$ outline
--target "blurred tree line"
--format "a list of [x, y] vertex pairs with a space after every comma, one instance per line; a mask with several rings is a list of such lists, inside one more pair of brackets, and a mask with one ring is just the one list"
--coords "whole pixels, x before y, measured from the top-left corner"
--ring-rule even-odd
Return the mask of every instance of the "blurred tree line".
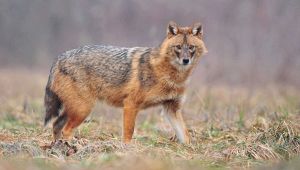
[[300, 86], [300, 50], [299, 46], [300, 42], [300, 0], [253, 0], [249, 1], [231, 0], [153, 0], [149, 1], [133, 0], [89, 0], [53, 0], [49, 1], [43, 0], [0, 0], [0, 67], [21, 67], [48, 69], [56, 56], [66, 50], [89, 44], [107, 44], [130, 47], [135, 46], [157, 46], [164, 39], [167, 24], [171, 19], [182, 25], [190, 25], [194, 22], [199, 21], [203, 23], [206, 44], [209, 52], [203, 59], [195, 76], [199, 76], [208, 83], [223, 82], [233, 84], [237, 83], [260, 84], [271, 82]]

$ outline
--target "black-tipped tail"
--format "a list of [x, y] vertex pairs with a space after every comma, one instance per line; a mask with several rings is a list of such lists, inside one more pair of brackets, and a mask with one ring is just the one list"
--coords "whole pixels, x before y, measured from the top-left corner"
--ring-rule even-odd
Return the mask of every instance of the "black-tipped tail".
[[46, 88], [44, 102], [46, 111], [44, 123], [45, 127], [49, 121], [53, 118], [58, 116], [61, 106], [61, 102], [59, 98], [48, 86]]

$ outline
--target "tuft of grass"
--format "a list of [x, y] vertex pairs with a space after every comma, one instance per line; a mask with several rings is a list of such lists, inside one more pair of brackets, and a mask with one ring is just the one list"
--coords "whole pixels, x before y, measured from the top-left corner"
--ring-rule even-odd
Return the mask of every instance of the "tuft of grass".
[[284, 119], [280, 119], [275, 122], [273, 122], [267, 130], [263, 130], [255, 128], [250, 132], [245, 141], [242, 141], [232, 148], [230, 152], [234, 155], [248, 158], [258, 160], [284, 160], [282, 159], [288, 160], [293, 158], [300, 154], [300, 139], [299, 126], [293, 122], [289, 120]]

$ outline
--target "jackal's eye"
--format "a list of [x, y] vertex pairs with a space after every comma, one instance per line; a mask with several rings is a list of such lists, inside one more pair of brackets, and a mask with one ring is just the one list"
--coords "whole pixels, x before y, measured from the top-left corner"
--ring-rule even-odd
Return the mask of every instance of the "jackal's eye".
[[193, 45], [189, 45], [189, 49], [190, 51], [194, 51], [195, 50], [195, 46]]
[[176, 45], [175, 48], [177, 50], [181, 50], [181, 45]]

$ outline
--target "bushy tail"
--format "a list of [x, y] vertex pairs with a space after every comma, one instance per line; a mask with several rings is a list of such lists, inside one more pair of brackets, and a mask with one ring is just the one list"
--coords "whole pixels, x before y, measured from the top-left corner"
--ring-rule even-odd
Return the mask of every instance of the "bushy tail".
[[44, 125], [46, 126], [49, 121], [53, 118], [59, 116], [59, 112], [61, 108], [61, 102], [58, 96], [50, 89], [51, 80], [51, 76], [50, 74], [49, 79], [46, 88], [45, 92], [45, 96], [44, 101], [46, 112], [45, 116]]

